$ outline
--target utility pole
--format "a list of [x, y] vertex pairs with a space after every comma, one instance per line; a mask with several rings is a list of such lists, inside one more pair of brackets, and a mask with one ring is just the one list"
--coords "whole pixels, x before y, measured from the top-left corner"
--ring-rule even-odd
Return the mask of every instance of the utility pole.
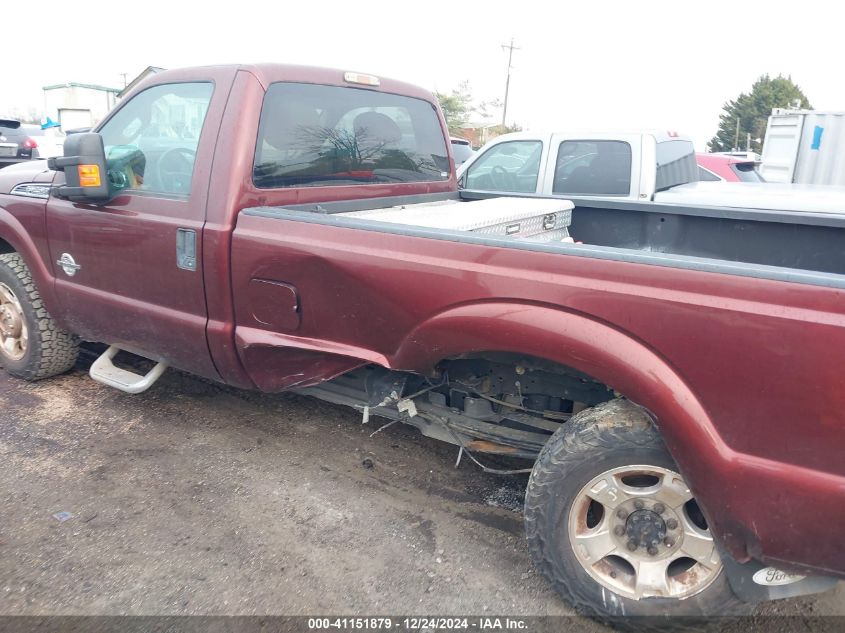
[[736, 130], [735, 141], [733, 149], [733, 151], [739, 151], [739, 142], [740, 124], [740, 120], [739, 116], [737, 116], [736, 123]]
[[124, 88], [128, 87], [127, 86], [127, 73], [120, 73], [120, 74], [123, 78]]
[[509, 91], [510, 73], [512, 66], [512, 55], [514, 50], [520, 50], [520, 48], [514, 46], [514, 40], [512, 37], [509, 45], [503, 44], [502, 46], [502, 50], [508, 49], [509, 51], [507, 73], [502, 120], [502, 126], [506, 126], [506, 120]]

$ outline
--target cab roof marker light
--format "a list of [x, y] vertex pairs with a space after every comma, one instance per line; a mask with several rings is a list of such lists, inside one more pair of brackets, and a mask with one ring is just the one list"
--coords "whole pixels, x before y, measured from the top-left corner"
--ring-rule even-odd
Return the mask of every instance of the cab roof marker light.
[[380, 86], [380, 79], [376, 76], [353, 72], [344, 72], [344, 80], [348, 83], [353, 83], [376, 87]]

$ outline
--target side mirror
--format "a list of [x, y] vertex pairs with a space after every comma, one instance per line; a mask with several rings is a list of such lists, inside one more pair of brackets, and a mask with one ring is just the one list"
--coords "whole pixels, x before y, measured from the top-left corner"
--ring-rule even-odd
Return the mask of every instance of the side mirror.
[[53, 170], [65, 172], [66, 184], [59, 186], [56, 190], [57, 197], [67, 199], [75, 202], [106, 203], [114, 197], [107, 173], [105, 153], [102, 136], [97, 133], [80, 133], [66, 137], [64, 144], [64, 156], [48, 159], [48, 167]]

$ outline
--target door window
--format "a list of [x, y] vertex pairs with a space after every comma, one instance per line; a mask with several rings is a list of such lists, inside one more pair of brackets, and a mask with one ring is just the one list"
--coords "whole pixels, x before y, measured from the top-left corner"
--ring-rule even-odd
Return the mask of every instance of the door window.
[[524, 193], [535, 193], [537, 185], [543, 144], [539, 141], [508, 141], [496, 145], [485, 152], [469, 168], [466, 175], [466, 189]]
[[553, 184], [553, 194], [608, 195], [626, 195], [630, 194], [632, 154], [630, 144], [620, 141], [584, 140], [569, 140], [561, 143], [558, 153]]
[[185, 196], [189, 195], [198, 143], [213, 90], [212, 83], [178, 83], [155, 86], [136, 95], [113, 116], [99, 131], [103, 138], [106, 152], [108, 177], [115, 188], [170, 195]]

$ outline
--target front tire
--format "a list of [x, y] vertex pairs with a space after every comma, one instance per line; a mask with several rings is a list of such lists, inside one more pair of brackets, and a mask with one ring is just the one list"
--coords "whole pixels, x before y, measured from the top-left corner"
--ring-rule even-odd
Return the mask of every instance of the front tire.
[[578, 612], [600, 618], [624, 616], [699, 616], [744, 614], [751, 608], [737, 599], [731, 590], [718, 553], [703, 516], [646, 411], [627, 401], [619, 398], [579, 413], [553, 435], [541, 452], [533, 470], [526, 493], [525, 522], [530, 553], [541, 573]]
[[17, 253], [0, 255], [0, 363], [10, 375], [26, 380], [34, 381], [64, 373], [74, 367], [79, 351], [79, 341], [76, 336], [59, 328], [47, 311], [33, 280], [29, 269]]

